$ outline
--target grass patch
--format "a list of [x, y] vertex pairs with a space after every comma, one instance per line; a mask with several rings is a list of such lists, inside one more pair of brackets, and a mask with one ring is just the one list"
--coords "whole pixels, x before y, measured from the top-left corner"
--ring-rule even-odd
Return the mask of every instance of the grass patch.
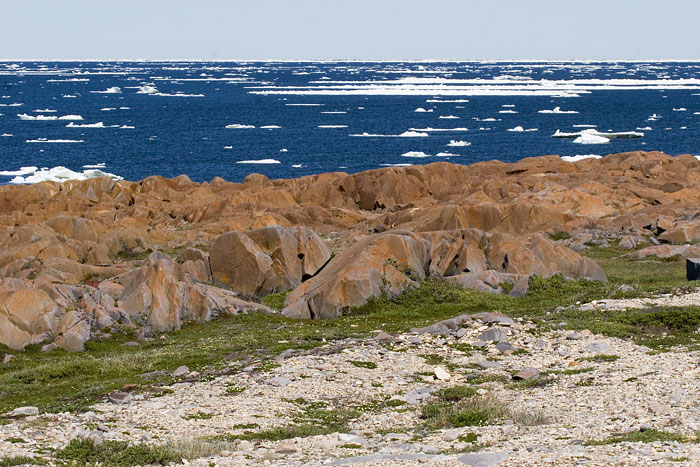
[[662, 442], [671, 441], [684, 442], [688, 441], [683, 435], [675, 433], [667, 432], [655, 429], [651, 429], [643, 431], [638, 431], [621, 434], [615, 434], [603, 440], [590, 440], [585, 443], [585, 445], [603, 445], [618, 444], [624, 442], [637, 442], [648, 443], [660, 441]]
[[620, 357], [616, 355], [593, 355], [595, 356], [585, 357], [580, 359], [581, 361], [596, 362], [613, 362], [617, 361]]
[[426, 363], [430, 365], [439, 365], [444, 364], [446, 360], [443, 356], [436, 354], [424, 354], [420, 357], [424, 358]]
[[287, 297], [291, 291], [279, 293], [273, 293], [269, 294], [262, 299], [262, 303], [275, 310], [280, 310], [284, 308], [284, 303]]
[[475, 390], [468, 386], [458, 386], [442, 390], [436, 393], [437, 400], [429, 402], [421, 407], [421, 416], [425, 428], [436, 430], [437, 429], [462, 427], [467, 426], [479, 426], [492, 425], [504, 420], [509, 419], [516, 423], [524, 425], [535, 425], [545, 423], [545, 419], [542, 414], [535, 412], [521, 412], [513, 410], [504, 403], [489, 394], [485, 395], [477, 395]]
[[43, 465], [46, 463], [43, 459], [24, 456], [14, 456], [10, 457], [4, 457], [0, 458], [0, 467], [10, 467], [22, 465]]
[[371, 369], [375, 369], [377, 368], [377, 364], [373, 362], [369, 361], [350, 361], [348, 362], [355, 366], [360, 368]]
[[562, 231], [558, 231], [560, 232], [555, 232], [551, 233], [548, 235], [551, 240], [555, 241], [566, 240], [571, 238], [571, 236], [568, 232]]
[[140, 444], [130, 444], [126, 442], [112, 441], [105, 441], [98, 445], [91, 440], [83, 440], [73, 439], [67, 446], [56, 453], [57, 458], [71, 463], [75, 465], [89, 465], [100, 464], [105, 466], [122, 467], [142, 465], [166, 465], [170, 463], [178, 463], [182, 461], [183, 457], [180, 453], [171, 448], [160, 446], [152, 446]]
[[187, 420], [207, 420], [213, 418], [213, 415], [211, 414], [206, 413], [202, 412], [198, 412], [196, 413], [190, 414], [184, 417]]

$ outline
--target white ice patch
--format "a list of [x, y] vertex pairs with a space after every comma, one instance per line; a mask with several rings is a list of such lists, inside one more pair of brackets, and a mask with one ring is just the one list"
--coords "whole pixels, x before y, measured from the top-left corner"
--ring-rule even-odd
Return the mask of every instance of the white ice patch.
[[[389, 167], [409, 167], [414, 165], [410, 163], [397, 163], [395, 164], [380, 164], [380, 166]], [[342, 168], [347, 168], [345, 167], [339, 167]], [[700, 159], [700, 156], [696, 156], [699, 157]]]
[[275, 125], [267, 125], [259, 127], [262, 129], [279, 129], [283, 127], [276, 125]]
[[563, 110], [562, 111], [560, 107], [555, 107], [554, 109], [548, 110], [542, 110], [538, 111], [538, 113], [543, 114], [576, 114], [580, 113], [578, 111], [568, 110]]
[[322, 106], [325, 104], [315, 103], [286, 103], [285, 106]]
[[58, 118], [58, 120], [78, 121], [82, 121], [83, 119], [83, 117], [79, 115], [66, 115]]
[[435, 99], [429, 99], [425, 101], [427, 102], [425, 103], [468, 103], [469, 101], [470, 100], [464, 99], [443, 100]]
[[2, 133], [4, 134], [0, 134], [0, 137], [11, 137], [14, 135], [7, 133]]
[[653, 129], [652, 127], [648, 126], [644, 127], [638, 127], [635, 129], [642, 131], [652, 131]]
[[608, 138], [594, 134], [587, 133], [583, 132], [585, 133], [578, 137], [572, 142], [580, 144], [605, 144], [611, 142]]
[[24, 142], [29, 143], [82, 143], [85, 141], [83, 140], [75, 140], [61, 139], [57, 139], [37, 138], [39, 139], [27, 140]]
[[280, 161], [273, 159], [262, 159], [260, 160], [248, 160], [238, 161], [235, 163], [242, 164], [277, 164], [281, 163]]
[[465, 127], [447, 128], [436, 128], [429, 127], [425, 128], [410, 128], [410, 130], [420, 132], [464, 132], [469, 131], [469, 129]]
[[680, 107], [682, 108], [673, 108], [673, 111], [677, 112], [681, 112], [688, 111], [686, 110], [688, 109]]
[[406, 131], [401, 134], [397, 135], [376, 134], [372, 134], [365, 132], [358, 134], [354, 134], [348, 135], [354, 137], [428, 137], [429, 135], [428, 133], [412, 131]]
[[460, 154], [456, 154], [447, 152], [440, 152], [435, 155], [438, 157], [458, 157], [459, 155]]
[[347, 112], [345, 111], [322, 111], [321, 114], [347, 114]]
[[460, 117], [452, 115], [446, 115], [444, 116], [440, 116], [437, 118], [442, 119], [459, 119]]
[[511, 132], [531, 132], [536, 131], [539, 129], [535, 128], [526, 129], [521, 126], [516, 126], [516, 127], [509, 129], [505, 130]]
[[68, 128], [89, 128], [96, 129], [111, 128], [118, 127], [118, 125], [105, 126], [103, 122], [99, 122], [91, 124], [76, 124], [72, 122], [65, 126]]
[[9, 176], [14, 177], [27, 175], [35, 173], [39, 168], [35, 166], [30, 166], [28, 167], [20, 167], [20, 169], [15, 171], [0, 171], [0, 176]]
[[640, 138], [644, 136], [644, 133], [632, 131], [626, 132], [608, 132], [606, 133], [600, 132], [594, 129], [587, 129], [580, 132], [574, 132], [568, 133], [558, 130], [551, 136], [555, 138], [575, 138], [588, 135], [591, 136], [596, 136], [603, 137], [607, 139], [621, 139]]
[[111, 87], [105, 90], [101, 91], [90, 91], [91, 93], [108, 94], [119, 94], [122, 92], [120, 87]]
[[584, 124], [574, 124], [576, 125], [572, 125], [572, 127], [577, 128], [596, 128], [597, 126], [598, 125]]
[[115, 108], [102, 108], [99, 110], [104, 111], [112, 111], [117, 109]]
[[497, 113], [502, 114], [518, 114], [518, 112], [513, 110], [501, 110]]
[[421, 113], [433, 112], [433, 109], [426, 109], [421, 107], [414, 109], [414, 112]]
[[329, 129], [333, 129], [346, 128], [349, 126], [347, 125], [318, 125], [318, 128]]
[[99, 169], [106, 168], [106, 163], [102, 162], [104, 163], [100, 163], [84, 165], [83, 164], [82, 168], [89, 169]]
[[401, 155], [402, 157], [417, 158], [424, 158], [431, 157], [431, 155], [425, 153], [420, 151], [411, 151], [404, 153]]
[[[104, 172], [98, 169], [88, 169], [81, 172], [76, 172], [62, 166], [58, 166], [50, 169], [48, 168], [37, 169], [36, 167], [31, 167], [32, 171], [27, 170], [21, 175], [16, 176], [8, 183], [15, 184], [31, 184], [45, 181], [62, 182], [69, 180], [83, 180], [100, 177], [108, 177], [114, 180], [123, 180], [123, 178], [114, 174]], [[20, 172], [24, 169], [30, 169], [30, 167], [20, 168]]]
[[288, 150], [289, 149], [283, 148], [278, 152], [288, 152]]
[[294, 164], [290, 167], [295, 168], [301, 168], [304, 166], [301, 164]]
[[447, 146], [454, 147], [463, 147], [470, 146], [471, 142], [459, 140], [450, 140], [450, 141], [447, 145]]
[[256, 127], [254, 125], [240, 124], [236, 123], [234, 124], [226, 125], [225, 128], [228, 129], [251, 129]]
[[158, 89], [154, 86], [148, 85], [144, 85], [139, 87], [138, 88], [137, 94], [144, 94], [153, 95], [159, 93]]
[[58, 120], [58, 117], [53, 115], [38, 115], [34, 116], [26, 114], [17, 114], [17, 116], [21, 119], [19, 120], [30, 121], [43, 121]]
[[589, 154], [587, 155], [563, 156], [561, 156], [562, 161], [569, 162], [577, 162], [581, 160], [588, 159], [600, 159], [602, 156], [594, 154]]
[[123, 129], [135, 129], [135, 127], [133, 126], [127, 125], [123, 125], [118, 128]]
[[36, 109], [32, 112], [41, 113], [53, 113], [57, 112], [56, 110], [45, 108], [47, 109]]

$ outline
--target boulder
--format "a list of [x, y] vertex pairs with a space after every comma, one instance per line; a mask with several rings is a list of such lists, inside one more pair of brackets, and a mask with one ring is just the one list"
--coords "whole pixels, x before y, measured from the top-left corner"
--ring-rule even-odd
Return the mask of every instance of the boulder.
[[25, 288], [5, 291], [0, 286], [0, 343], [16, 350], [23, 350], [28, 344], [36, 344], [49, 339], [57, 333], [61, 316], [61, 311], [58, 305], [45, 291], [35, 288]]
[[322, 319], [337, 317], [345, 310], [365, 304], [369, 298], [385, 294], [390, 297], [400, 295], [406, 288], [417, 286], [419, 280], [425, 279], [429, 261], [429, 242], [414, 233], [406, 231], [391, 231], [362, 239], [336, 256], [319, 274], [302, 284], [288, 295], [282, 313], [287, 317]]
[[243, 232], [229, 232], [216, 238], [212, 244], [209, 254], [212, 274], [215, 281], [227, 285], [233, 290], [253, 296], [261, 297], [274, 292], [283, 292], [294, 288], [317, 273], [326, 263], [330, 257], [330, 253], [320, 237], [313, 231], [305, 227], [285, 228], [278, 226], [272, 226]]

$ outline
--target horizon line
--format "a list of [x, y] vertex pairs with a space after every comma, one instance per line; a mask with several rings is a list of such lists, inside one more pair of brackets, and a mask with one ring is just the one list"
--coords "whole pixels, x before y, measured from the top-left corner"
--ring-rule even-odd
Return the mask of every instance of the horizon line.
[[41, 58], [0, 58], [0, 63], [13, 62], [286, 62], [290, 63], [299, 62], [329, 63], [340, 62], [360, 62], [391, 63], [401, 62], [406, 63], [498, 63], [502, 62], [515, 63], [573, 63], [614, 62], [634, 63], [655, 62], [676, 62], [691, 63], [700, 62], [700, 58], [667, 58], [645, 59], [620, 58], [616, 59], [609, 58], [605, 59], [549, 59], [545, 58], [519, 59], [496, 58], [482, 59], [403, 59], [399, 58], [385, 59], [368, 59], [346, 58], [321, 59], [307, 58], [256, 58], [252, 59], [232, 58], [214, 58], [210, 59], [196, 58], [189, 59], [181, 58], [165, 58], [161, 59], [151, 58], [63, 58], [59, 59]]

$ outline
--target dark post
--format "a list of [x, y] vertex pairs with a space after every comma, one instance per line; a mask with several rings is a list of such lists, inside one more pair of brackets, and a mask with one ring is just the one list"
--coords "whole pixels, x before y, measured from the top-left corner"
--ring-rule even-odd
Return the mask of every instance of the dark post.
[[700, 258], [686, 258], [686, 277], [688, 281], [700, 280]]

